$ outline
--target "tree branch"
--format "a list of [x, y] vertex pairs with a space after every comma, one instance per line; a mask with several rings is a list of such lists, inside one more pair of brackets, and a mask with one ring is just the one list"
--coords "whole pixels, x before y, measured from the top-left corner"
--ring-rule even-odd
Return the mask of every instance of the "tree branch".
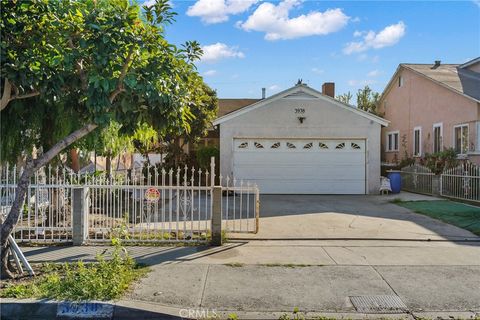
[[49, 150], [38, 158], [31, 161], [27, 161], [26, 165], [22, 174], [18, 181], [14, 200], [12, 206], [8, 215], [1, 227], [0, 238], [1, 249], [4, 250], [8, 236], [10, 235], [19, 218], [21, 208], [24, 201], [25, 197], [31, 177], [36, 171], [49, 162], [57, 155], [67, 147], [85, 136], [94, 130], [98, 126], [95, 124], [88, 124], [83, 127], [75, 131], [57, 143]]
[[129, 50], [127, 57], [121, 71], [121, 73], [118, 79], [117, 88], [111, 93], [109, 99], [111, 104], [113, 102], [117, 96], [119, 94], [124, 91], [125, 91], [123, 83], [131, 63], [133, 59], [133, 45]]
[[[82, 86], [82, 87], [85, 91], [88, 87], [88, 85], [87, 78], [85, 72], [83, 68], [83, 59], [77, 61], [75, 65], [77, 71], [79, 75]], [[71, 50], [75, 49], [72, 38], [69, 38], [68, 41], [68, 45]]]
[[[0, 111], [4, 109], [8, 104], [10, 102], [13, 100], [24, 99], [40, 95], [40, 92], [36, 91], [33, 91], [29, 93], [21, 95], [18, 94], [18, 90], [15, 90], [15, 86], [12, 85], [7, 78], [5, 78], [3, 94], [0, 101]], [[12, 89], [14, 89], [15, 93], [16, 94], [12, 95]]]

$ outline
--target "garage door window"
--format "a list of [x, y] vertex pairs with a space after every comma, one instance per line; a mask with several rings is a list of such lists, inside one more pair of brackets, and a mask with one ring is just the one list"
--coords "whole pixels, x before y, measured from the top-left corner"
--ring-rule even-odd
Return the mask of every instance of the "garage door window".
[[271, 148], [274, 149], [276, 149], [280, 147], [280, 142], [275, 142], [277, 143], [272, 144]]
[[304, 149], [311, 149], [313, 147], [313, 143], [311, 142], [306, 144], [305, 144], [303, 148]]
[[344, 149], [345, 145], [345, 143], [340, 143], [336, 145], [335, 149]]
[[353, 143], [352, 141], [351, 145], [352, 149], [361, 149], [361, 148], [357, 143]]
[[264, 146], [260, 143], [256, 142], [254, 143], [255, 147], [255, 148], [260, 149], [264, 148]]
[[324, 144], [326, 143], [320, 142], [319, 145], [320, 149], [329, 149], [328, 146], [329, 145]]

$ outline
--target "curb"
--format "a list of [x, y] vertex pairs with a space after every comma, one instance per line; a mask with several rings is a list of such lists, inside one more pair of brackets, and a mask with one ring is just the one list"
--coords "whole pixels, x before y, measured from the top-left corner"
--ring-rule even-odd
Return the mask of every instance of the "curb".
[[[287, 315], [294, 319], [294, 314], [290, 312], [268, 311], [234, 311], [211, 309], [199, 307], [191, 308], [182, 308], [162, 305], [155, 303], [137, 300], [104, 301], [72, 302], [27, 299], [23, 300], [11, 299], [2, 299], [0, 307], [1, 319], [9, 320], [26, 319], [30, 320], [45, 319], [87, 319], [112, 320], [123, 319], [127, 320], [140, 319], [178, 320], [187, 319], [227, 319], [232, 312], [238, 319], [259, 320], [277, 320], [282, 316]], [[299, 312], [307, 319], [316, 318], [349, 319], [403, 319], [407, 320], [422, 319], [480, 319], [480, 310], [476, 311], [429, 311], [389, 314], [368, 314], [352, 312]]]

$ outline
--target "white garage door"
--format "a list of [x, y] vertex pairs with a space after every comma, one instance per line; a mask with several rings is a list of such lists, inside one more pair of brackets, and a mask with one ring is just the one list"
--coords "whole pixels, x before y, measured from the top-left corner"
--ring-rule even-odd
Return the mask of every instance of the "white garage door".
[[330, 140], [314, 139], [310, 140], [286, 139], [234, 139], [234, 155], [233, 160], [234, 176], [238, 179], [243, 179], [257, 184], [261, 193], [268, 194], [365, 194], [365, 140]]

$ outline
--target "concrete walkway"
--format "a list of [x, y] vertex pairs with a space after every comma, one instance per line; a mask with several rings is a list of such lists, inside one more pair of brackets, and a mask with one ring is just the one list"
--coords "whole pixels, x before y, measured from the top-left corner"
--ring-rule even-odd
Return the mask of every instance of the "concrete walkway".
[[[407, 305], [409, 314], [397, 315], [403, 318], [412, 314], [424, 316], [435, 315], [469, 318], [480, 312], [480, 242], [422, 241], [357, 241], [331, 241], [253, 241], [242, 243], [230, 243], [222, 247], [128, 247], [129, 252], [139, 261], [150, 265], [151, 272], [139, 282], [121, 303], [128, 305], [144, 305], [148, 309], [177, 316], [181, 310], [214, 310], [223, 314], [234, 312], [247, 318], [253, 317], [251, 312], [255, 311], [258, 319], [274, 318], [284, 312], [290, 312], [296, 307], [310, 315], [317, 314], [340, 313], [354, 319], [363, 317], [350, 302], [350, 296], [375, 296], [380, 295], [397, 296]], [[24, 251], [31, 262], [56, 261], [93, 260], [96, 253], [108, 251], [110, 247], [24, 247]], [[369, 315], [373, 318], [381, 315]]]
[[409, 240], [474, 239], [478, 237], [468, 231], [413, 212], [390, 202], [395, 199], [399, 199], [403, 201], [430, 200], [439, 200], [438, 198], [403, 192], [396, 195], [381, 196], [347, 195], [261, 195], [261, 200], [260, 226], [258, 234], [230, 234], [230, 238], [243, 239], [378, 239]]

